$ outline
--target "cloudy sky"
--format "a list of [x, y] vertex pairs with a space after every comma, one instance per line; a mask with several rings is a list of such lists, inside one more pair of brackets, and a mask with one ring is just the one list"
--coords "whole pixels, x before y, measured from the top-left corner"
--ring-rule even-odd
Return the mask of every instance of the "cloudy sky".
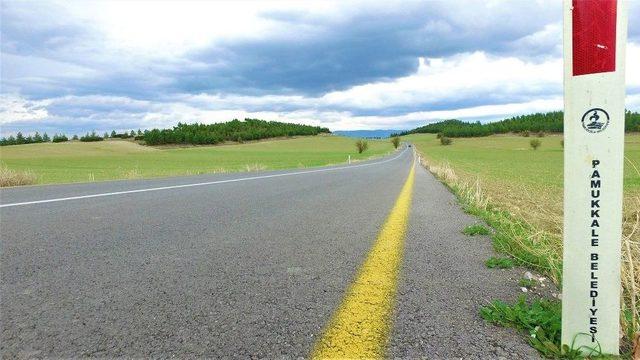
[[[562, 1], [350, 1], [255, 1], [107, 1], [43, 1], [23, 2], [2, 0], [1, 8], [1, 75], [0, 124], [2, 134], [36, 131], [76, 133], [111, 130], [169, 127], [179, 122], [215, 122], [248, 117], [322, 125], [334, 130], [357, 129], [410, 128], [432, 121], [450, 118], [487, 121], [530, 112], [562, 109]], [[629, 31], [627, 85], [627, 108], [640, 111], [640, 23], [631, 20]], [[630, 14], [640, 15], [640, 0], [630, 1]]]

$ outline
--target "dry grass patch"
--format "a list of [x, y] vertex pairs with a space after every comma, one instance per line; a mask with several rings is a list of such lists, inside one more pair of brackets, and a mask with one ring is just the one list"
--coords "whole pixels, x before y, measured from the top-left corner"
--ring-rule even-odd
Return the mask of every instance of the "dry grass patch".
[[266, 170], [267, 168], [265, 165], [257, 163], [253, 163], [255, 164], [248, 164], [245, 166], [245, 170], [248, 172], [257, 172]]
[[31, 185], [37, 183], [37, 176], [33, 172], [29, 171], [22, 171], [14, 170], [10, 169], [5, 166], [0, 166], [0, 187], [5, 187], [27, 185]]
[[143, 177], [139, 170], [137, 168], [133, 168], [133, 169], [124, 170], [122, 176], [123, 179], [135, 180], [136, 179], [142, 179]]
[[622, 255], [622, 265], [623, 305], [623, 310], [622, 325], [630, 336], [635, 332], [637, 336], [640, 336], [640, 195], [637, 195], [632, 198], [625, 198], [625, 202], [623, 218]]

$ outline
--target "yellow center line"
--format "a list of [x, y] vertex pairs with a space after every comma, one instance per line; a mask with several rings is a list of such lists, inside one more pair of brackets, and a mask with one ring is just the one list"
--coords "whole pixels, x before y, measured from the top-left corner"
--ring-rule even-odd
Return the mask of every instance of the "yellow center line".
[[329, 323], [323, 335], [315, 345], [312, 355], [313, 359], [342, 358], [383, 358], [391, 326], [391, 316], [395, 300], [398, 276], [402, 259], [403, 247], [409, 216], [414, 180], [414, 165], [412, 165], [409, 175], [375, 243], [361, 267], [354, 282], [348, 290], [342, 302]]

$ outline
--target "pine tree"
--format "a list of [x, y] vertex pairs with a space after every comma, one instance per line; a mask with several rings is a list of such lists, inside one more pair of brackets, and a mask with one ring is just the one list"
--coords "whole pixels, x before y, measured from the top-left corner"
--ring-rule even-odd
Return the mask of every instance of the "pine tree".
[[36, 130], [35, 134], [32, 139], [32, 142], [37, 143], [41, 143], [43, 140], [42, 136]]

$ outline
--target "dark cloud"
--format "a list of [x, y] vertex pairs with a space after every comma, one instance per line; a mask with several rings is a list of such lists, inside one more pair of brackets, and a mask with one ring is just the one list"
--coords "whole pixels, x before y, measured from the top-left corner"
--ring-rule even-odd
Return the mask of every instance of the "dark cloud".
[[[176, 88], [182, 92], [225, 91], [255, 94], [279, 92], [313, 94], [345, 89], [356, 85], [405, 76], [414, 72], [418, 65], [418, 57], [444, 57], [463, 52], [483, 51], [489, 53], [516, 55], [516, 43], [530, 34], [544, 30], [549, 21], [558, 21], [558, 15], [547, 17], [560, 9], [519, 3], [517, 9], [506, 6], [491, 9], [475, 5], [472, 10], [437, 2], [414, 2], [392, 9], [359, 12], [347, 20], [337, 23], [301, 13], [274, 12], [264, 15], [280, 23], [283, 29], [294, 28], [301, 23], [311, 23], [317, 33], [295, 35], [265, 40], [250, 40], [221, 44], [189, 54], [189, 59], [199, 64], [205, 64], [206, 68], [195, 71], [183, 67], [175, 75]], [[539, 46], [530, 50], [526, 56], [535, 56], [554, 50]], [[531, 18], [531, 12], [538, 12], [540, 17]]]
[[[395, 51], [390, 47], [381, 46], [375, 49], [369, 42], [354, 38], [345, 39], [325, 39], [312, 42], [245, 43], [231, 45], [226, 53], [231, 64], [222, 67], [187, 73], [175, 77], [177, 89], [184, 92], [229, 91], [248, 94], [279, 93], [291, 93], [318, 94], [347, 88], [359, 84], [390, 79], [414, 73], [418, 66], [418, 58], [405, 54], [389, 54]], [[195, 59], [206, 63], [208, 58], [215, 58], [216, 51], [203, 51], [196, 55]]]

